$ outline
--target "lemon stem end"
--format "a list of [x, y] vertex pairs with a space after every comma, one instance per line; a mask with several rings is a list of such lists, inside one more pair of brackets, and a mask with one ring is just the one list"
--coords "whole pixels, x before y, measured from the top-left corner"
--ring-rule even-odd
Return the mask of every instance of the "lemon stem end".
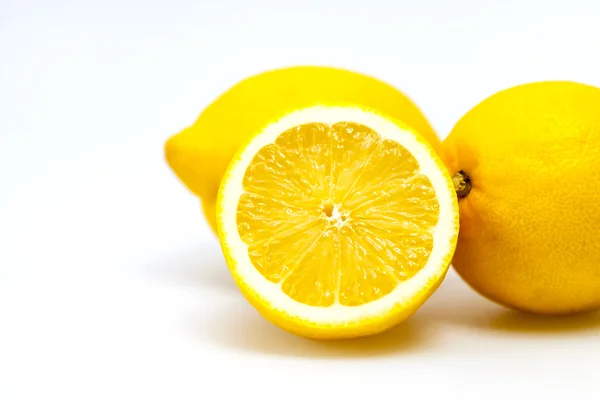
[[457, 195], [460, 198], [467, 197], [470, 192], [472, 187], [470, 178], [468, 174], [462, 170], [454, 175], [452, 179]]

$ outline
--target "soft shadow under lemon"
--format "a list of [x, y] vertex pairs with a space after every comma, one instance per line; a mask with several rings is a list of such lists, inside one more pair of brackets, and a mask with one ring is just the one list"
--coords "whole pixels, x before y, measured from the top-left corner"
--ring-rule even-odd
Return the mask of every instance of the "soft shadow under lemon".
[[320, 341], [303, 338], [287, 332], [274, 325], [265, 319], [243, 299], [232, 300], [215, 304], [210, 312], [202, 311], [197, 314], [203, 317], [187, 327], [195, 337], [218, 346], [238, 351], [276, 355], [312, 358], [369, 357], [430, 350], [436, 346], [435, 333], [429, 325], [416, 315], [393, 329], [372, 337], [333, 341]]
[[510, 310], [506, 310], [496, 315], [488, 321], [490, 328], [509, 332], [539, 334], [555, 334], [597, 330], [600, 334], [600, 313], [597, 312], [567, 316], [548, 316], [528, 314]]
[[492, 302], [479, 295], [471, 289], [455, 274], [452, 270], [437, 292], [421, 311], [423, 318], [428, 318], [434, 321], [455, 326], [507, 334], [563, 334], [571, 332], [591, 331], [596, 330], [600, 333], [600, 313], [579, 314], [570, 316], [543, 316], [511, 310]]

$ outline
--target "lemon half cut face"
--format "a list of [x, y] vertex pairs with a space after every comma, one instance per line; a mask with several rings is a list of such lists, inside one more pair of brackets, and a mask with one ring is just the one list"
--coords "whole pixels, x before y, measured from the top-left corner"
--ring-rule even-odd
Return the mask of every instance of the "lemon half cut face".
[[437, 287], [447, 272], [456, 242], [458, 230], [458, 209], [451, 179], [433, 149], [409, 127], [384, 115], [358, 108], [317, 106], [295, 111], [274, 122], [244, 145], [234, 158], [225, 174], [218, 198], [217, 217], [220, 240], [232, 274], [245, 296], [268, 319], [287, 330], [306, 336], [320, 338], [356, 337], [376, 333], [392, 326], [412, 315]]

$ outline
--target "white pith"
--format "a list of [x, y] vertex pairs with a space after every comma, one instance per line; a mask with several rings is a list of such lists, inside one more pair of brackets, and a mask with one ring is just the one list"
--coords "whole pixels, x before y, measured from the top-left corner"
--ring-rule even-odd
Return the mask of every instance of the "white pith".
[[[453, 251], [451, 239], [456, 232], [454, 208], [455, 193], [449, 190], [447, 178], [432, 157], [430, 149], [420, 142], [408, 128], [377, 114], [357, 108], [316, 106], [294, 112], [267, 126], [260, 135], [256, 136], [238, 156], [233, 160], [221, 187], [220, 199], [219, 226], [224, 249], [233, 261], [230, 266], [232, 273], [274, 309], [293, 317], [321, 325], [334, 325], [355, 323], [361, 320], [387, 314], [399, 305], [407, 303], [417, 295], [437, 282], [446, 272], [448, 254]], [[272, 283], [261, 275], [251, 262], [248, 253], [248, 247], [240, 238], [236, 221], [238, 201], [245, 192], [243, 185], [244, 174], [256, 153], [265, 146], [274, 142], [278, 136], [290, 128], [303, 124], [315, 122], [329, 124], [333, 124], [342, 121], [348, 121], [362, 124], [377, 132], [382, 138], [396, 141], [408, 150], [418, 161], [421, 173], [427, 176], [435, 190], [439, 204], [439, 219], [433, 235], [433, 248], [426, 264], [416, 275], [398, 285], [392, 292], [377, 300], [358, 306], [344, 306], [338, 303], [328, 307], [316, 307], [303, 304], [291, 298], [281, 290], [281, 284]]]

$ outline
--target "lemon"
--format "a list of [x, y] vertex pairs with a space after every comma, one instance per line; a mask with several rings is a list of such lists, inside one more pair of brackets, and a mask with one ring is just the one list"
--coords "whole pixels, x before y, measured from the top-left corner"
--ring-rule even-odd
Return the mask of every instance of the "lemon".
[[518, 86], [498, 93], [478, 104], [459, 121], [443, 144], [443, 158], [452, 174], [463, 171], [455, 177], [460, 186], [460, 209], [461, 229], [453, 266], [468, 284], [487, 298], [509, 307], [529, 312], [545, 314], [565, 314], [600, 309], [600, 214], [597, 209], [600, 202], [600, 89], [572, 82], [539, 82]]
[[222, 176], [229, 162], [242, 143], [270, 122], [294, 110], [318, 104], [341, 105], [347, 104], [358, 105], [386, 113], [410, 125], [426, 138], [434, 148], [439, 149], [439, 140], [426, 119], [414, 103], [399, 91], [385, 83], [365, 75], [335, 68], [305, 66], [273, 70], [250, 77], [238, 83], [219, 97], [203, 111], [193, 124], [170, 138], [165, 145], [166, 160], [176, 175], [190, 191], [201, 199], [205, 215], [211, 227], [215, 230], [215, 201]]
[[269, 320], [284, 329], [306, 337], [326, 339], [364, 336], [382, 331], [404, 320], [414, 313], [440, 284], [448, 269], [458, 235], [458, 205], [451, 179], [441, 160], [430, 145], [411, 128], [382, 114], [353, 107], [334, 107], [316, 106], [295, 111], [272, 123], [245, 144], [234, 157], [223, 178], [217, 204], [217, 219], [220, 242], [232, 275], [249, 302]]

